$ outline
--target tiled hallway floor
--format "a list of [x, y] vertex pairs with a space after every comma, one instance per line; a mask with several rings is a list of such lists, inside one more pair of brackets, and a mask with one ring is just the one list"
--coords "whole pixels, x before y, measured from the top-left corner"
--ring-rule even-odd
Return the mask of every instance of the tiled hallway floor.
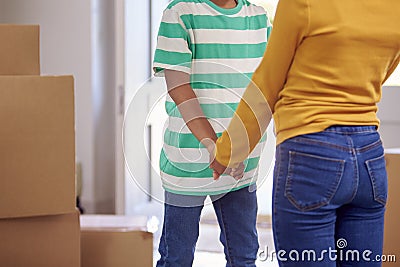
[[[223, 253], [206, 252], [198, 251], [195, 255], [195, 259], [193, 265], [193, 267], [224, 267], [226, 264], [225, 258]], [[255, 263], [257, 267], [278, 267], [278, 265], [276, 261], [275, 262], [271, 262], [271, 260], [269, 260], [263, 261], [259, 260]], [[157, 259], [155, 259], [154, 262], [154, 266], [155, 266]]]
[[[226, 264], [226, 262], [223, 254], [219, 253], [197, 252], [195, 257], [195, 261], [194, 262], [193, 267], [224, 267]], [[269, 260], [263, 261], [258, 260], [255, 265], [258, 267], [278, 267], [278, 265], [276, 262], [274, 263]]]

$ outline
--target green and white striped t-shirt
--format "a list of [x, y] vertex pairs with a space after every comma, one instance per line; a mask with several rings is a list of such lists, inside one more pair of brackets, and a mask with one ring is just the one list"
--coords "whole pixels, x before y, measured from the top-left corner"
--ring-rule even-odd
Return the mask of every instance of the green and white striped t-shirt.
[[[157, 47], [154, 60], [154, 68], [156, 75], [161, 75], [163, 70], [170, 69], [182, 71], [190, 74], [192, 87], [204, 112], [218, 136], [226, 129], [249, 82], [264, 53], [271, 26], [265, 10], [261, 7], [251, 4], [246, 0], [238, 0], [237, 7], [230, 9], [225, 9], [218, 6], [209, 0], [176, 0], [171, 2], [164, 12], [159, 30]], [[170, 192], [187, 195], [212, 195], [219, 194], [242, 188], [256, 182], [260, 154], [265, 142], [264, 137], [245, 162], [246, 166], [244, 177], [238, 181], [227, 175], [223, 176], [215, 182], [212, 177], [212, 171], [209, 167], [209, 155], [207, 151], [191, 132], [186, 125], [177, 107], [169, 95], [167, 95], [166, 104], [166, 110], [169, 116], [167, 126], [164, 135], [164, 143], [160, 158], [160, 165], [163, 187]]]

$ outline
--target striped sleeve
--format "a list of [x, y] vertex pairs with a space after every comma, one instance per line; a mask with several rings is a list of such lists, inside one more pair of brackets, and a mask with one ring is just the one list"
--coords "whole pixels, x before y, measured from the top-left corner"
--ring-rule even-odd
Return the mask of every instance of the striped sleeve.
[[177, 11], [173, 9], [166, 9], [163, 14], [162, 20], [161, 22], [157, 39], [157, 45], [154, 58], [153, 69], [156, 76], [162, 76], [165, 69], [170, 69], [182, 71], [190, 74], [191, 72], [192, 52], [189, 45], [190, 40], [188, 32]]

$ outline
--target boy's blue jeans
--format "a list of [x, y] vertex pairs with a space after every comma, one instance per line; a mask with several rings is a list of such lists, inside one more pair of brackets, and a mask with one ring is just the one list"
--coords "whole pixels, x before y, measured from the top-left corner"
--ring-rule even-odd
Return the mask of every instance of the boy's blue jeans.
[[276, 253], [281, 267], [298, 266], [306, 267], [313, 266], [333, 267], [338, 266], [382, 266], [379, 257], [382, 253], [383, 239], [383, 228], [385, 205], [387, 198], [387, 175], [385, 165], [384, 152], [380, 138], [374, 126], [349, 127], [339, 126], [333, 126], [322, 132], [294, 137], [284, 142], [277, 147], [276, 156], [276, 164], [274, 172], [273, 207], [273, 225]]
[[[222, 196], [211, 196], [211, 198], [221, 231], [220, 240], [223, 245], [227, 264], [226, 266], [233, 267], [255, 267], [255, 262], [259, 246], [256, 227], [257, 207], [257, 201], [256, 192], [253, 185], [239, 190], [230, 192]], [[192, 266], [196, 244], [199, 234], [199, 223], [201, 214], [206, 196], [191, 196], [179, 195], [168, 192], [165, 192], [164, 218], [162, 234], [159, 246], [159, 250], [161, 257], [157, 264], [157, 267], [188, 267]]]

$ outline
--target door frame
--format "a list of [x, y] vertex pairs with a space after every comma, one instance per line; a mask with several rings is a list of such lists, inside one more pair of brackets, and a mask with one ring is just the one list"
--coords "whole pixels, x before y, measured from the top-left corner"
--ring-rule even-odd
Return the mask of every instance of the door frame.
[[125, 214], [125, 162], [123, 152], [123, 125], [125, 110], [125, 0], [114, 0], [115, 22], [115, 77], [115, 88], [116, 92], [115, 105], [115, 112], [116, 116], [115, 125], [116, 132], [115, 139], [115, 209], [116, 214], [123, 215]]

